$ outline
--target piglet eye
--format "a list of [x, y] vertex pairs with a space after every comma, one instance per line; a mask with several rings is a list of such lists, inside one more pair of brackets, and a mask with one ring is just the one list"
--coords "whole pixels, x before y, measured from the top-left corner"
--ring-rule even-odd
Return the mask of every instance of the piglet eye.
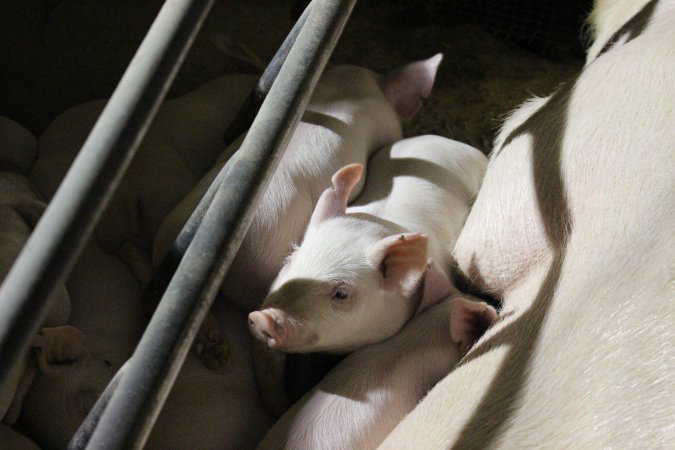
[[343, 300], [348, 298], [349, 297], [349, 293], [347, 289], [342, 287], [339, 287], [335, 292], [333, 296], [334, 299]]

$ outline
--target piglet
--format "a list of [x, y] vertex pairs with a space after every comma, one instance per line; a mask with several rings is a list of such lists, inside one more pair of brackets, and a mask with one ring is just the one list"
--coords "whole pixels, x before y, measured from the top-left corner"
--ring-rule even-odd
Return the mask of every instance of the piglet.
[[[35, 370], [35, 377], [25, 397], [18, 424], [21, 430], [43, 447], [65, 449], [73, 435], [115, 373], [133, 352], [145, 324], [145, 316], [140, 300], [140, 287], [128, 267], [92, 240], [86, 247], [68, 282], [72, 300], [71, 326], [46, 329], [33, 342], [32, 366]], [[271, 425], [271, 420], [260, 407], [249, 350], [250, 338], [246, 325], [246, 315], [227, 303], [219, 303], [214, 308], [214, 318], [225, 332], [225, 341], [229, 350], [223, 369], [218, 373], [205, 367], [194, 352], [189, 353], [144, 448], [165, 450], [193, 448], [206, 449], [244, 449], [254, 447]], [[222, 414], [223, 411], [235, 411], [231, 414]]]
[[457, 293], [450, 282], [451, 250], [468, 213], [470, 204], [479, 186], [486, 163], [485, 155], [473, 147], [437, 136], [422, 136], [401, 141], [380, 151], [370, 162], [371, 172], [362, 195], [352, 207], [347, 208], [348, 196], [360, 179], [363, 168], [359, 163], [345, 166], [333, 175], [333, 187], [326, 189], [320, 197], [301, 245], [290, 256], [274, 282], [261, 310], [249, 314], [249, 325], [253, 334], [271, 348], [288, 352], [347, 352], [392, 336], [417, 312], [440, 298]]
[[[225, 131], [256, 82], [257, 76], [246, 74], [228, 74], [210, 81], [179, 97], [168, 100], [161, 105], [136, 154], [96, 228], [96, 238], [106, 251], [119, 255], [134, 269], [134, 275], [143, 282], [150, 278], [152, 267], [145, 267], [141, 262], [148, 257], [157, 231], [165, 217], [212, 165], [222, 150]], [[64, 112], [52, 122], [40, 138], [40, 154], [31, 171], [31, 180], [46, 197], [52, 196], [104, 107], [107, 100], [99, 100], [75, 106]], [[224, 358], [214, 359], [213, 355], [219, 357], [226, 353], [225, 341], [210, 316], [195, 341], [196, 349], [207, 365], [220, 365]], [[156, 304], [151, 300], [145, 307], [150, 311], [154, 310]]]
[[[37, 147], [36, 139], [27, 129], [10, 119], [0, 116], [0, 283], [7, 276], [14, 262], [46, 208], [46, 204], [36, 193], [26, 175], [36, 155]], [[27, 354], [21, 358], [21, 362], [9, 376], [9, 381], [0, 391], [0, 419], [9, 426], [15, 422], [20, 412], [23, 398], [33, 379], [34, 373], [29, 367]], [[53, 295], [51, 309], [43, 325], [49, 327], [65, 324], [70, 314], [70, 302], [69, 295], [64, 285], [60, 284]]]
[[[105, 250], [117, 254], [126, 242], [133, 241], [149, 252], [156, 233], [164, 218], [211, 166], [222, 150], [224, 132], [256, 82], [256, 76], [245, 74], [229, 74], [210, 81], [179, 97], [168, 100], [161, 105], [136, 154], [96, 228], [96, 235]], [[108, 100], [97, 100], [72, 107], [56, 118], [47, 128], [40, 138], [40, 154], [31, 171], [31, 180], [43, 195], [51, 199]]]
[[[259, 203], [251, 224], [221, 287], [224, 297], [249, 313], [258, 308], [295, 243], [301, 239], [317, 200], [329, 183], [330, 175], [347, 163], [365, 163], [369, 156], [382, 147], [401, 138], [401, 119], [413, 116], [422, 104], [422, 99], [430, 94], [442, 56], [438, 54], [428, 59], [410, 63], [383, 77], [363, 67], [340, 65], [328, 68], [322, 75], [301, 120], [290, 139], [288, 146]], [[157, 265], [167, 253], [186, 221], [224, 165], [241, 144], [243, 136], [223, 151], [217, 162], [212, 168], [168, 215], [158, 230], [154, 243], [153, 262]], [[210, 357], [218, 347], [213, 345], [221, 331], [209, 324], [215, 323], [208, 318], [197, 341], [202, 342], [207, 351], [203, 353], [210, 367], [217, 367], [221, 365], [217, 358]], [[352, 197], [356, 196], [360, 190], [360, 185], [353, 188]]]
[[457, 364], [467, 346], [471, 346], [497, 318], [495, 310], [487, 304], [457, 297], [452, 300], [445, 300], [427, 309], [405, 326], [401, 332], [389, 339], [363, 348], [349, 355], [316, 386], [286, 412], [260, 443], [258, 449], [358, 449], [375, 448], [404, 417], [409, 413], [431, 388]]
[[[401, 138], [400, 118], [411, 117], [422, 105], [421, 99], [430, 94], [442, 55], [439, 54], [426, 60], [412, 62], [386, 76], [379, 75], [365, 68], [348, 65], [333, 66], [324, 72], [276, 170], [258, 205], [253, 221], [229, 270], [221, 289], [226, 298], [248, 312], [258, 309], [294, 244], [301, 240], [317, 200], [329, 183], [330, 177], [336, 170], [348, 163], [364, 163], [377, 150]], [[168, 216], [158, 231], [154, 245], [153, 260], [156, 265], [168, 251], [180, 230], [217, 174], [241, 143], [240, 139], [224, 150], [216, 164]], [[355, 198], [362, 187], [360, 183], [351, 193]]]

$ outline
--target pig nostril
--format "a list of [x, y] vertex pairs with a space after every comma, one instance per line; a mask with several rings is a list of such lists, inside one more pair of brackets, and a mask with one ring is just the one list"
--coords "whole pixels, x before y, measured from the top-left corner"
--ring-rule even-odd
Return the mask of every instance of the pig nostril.
[[253, 327], [255, 327], [256, 324], [255, 323], [253, 319], [249, 319], [249, 325]]

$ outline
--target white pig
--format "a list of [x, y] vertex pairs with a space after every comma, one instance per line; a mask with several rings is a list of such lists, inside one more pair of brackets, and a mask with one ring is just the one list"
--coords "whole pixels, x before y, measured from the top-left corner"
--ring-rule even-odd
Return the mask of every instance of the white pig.
[[[71, 315], [69, 324], [80, 332], [52, 336], [62, 342], [61, 347], [77, 350], [57, 358], [46, 355], [42, 364], [38, 364], [38, 373], [24, 400], [18, 424], [24, 432], [42, 446], [52, 448], [65, 448], [68, 441], [111, 378], [131, 354], [140, 336], [146, 321], [146, 314], [140, 301], [141, 287], [128, 268], [117, 258], [109, 254], [94, 239], [86, 245], [66, 284], [71, 298]], [[38, 362], [41, 355], [37, 352]]]
[[584, 70], [550, 97], [527, 103], [504, 124], [478, 197], [455, 249], [460, 270], [478, 287], [503, 297], [503, 318], [472, 349], [461, 365], [440, 383], [380, 446], [384, 449], [507, 448], [672, 448], [675, 437], [675, 391], [671, 385], [675, 372], [675, 195], [675, 1], [643, 2], [597, 2], [595, 29], [603, 31]]
[[[39, 371], [26, 396], [18, 424], [24, 432], [43, 447], [63, 449], [116, 371], [132, 353], [145, 324], [146, 315], [140, 302], [140, 287], [129, 268], [92, 241], [86, 247], [68, 282], [73, 308], [71, 323], [77, 326], [65, 334], [56, 335], [48, 329], [42, 332], [47, 336], [59, 337], [57, 344], [38, 340], [34, 343]], [[246, 327], [245, 314], [226, 304], [214, 308], [214, 315], [224, 330], [229, 354], [222, 371], [215, 372], [203, 366], [194, 353], [189, 354], [145, 447], [149, 449], [221, 448], [242, 449], [254, 447], [272, 423], [260, 406], [249, 354], [250, 336]], [[56, 349], [55, 356], [46, 351]]]
[[[150, 252], [157, 230], [167, 214], [181, 200], [212, 165], [222, 150], [225, 131], [256, 82], [257, 76], [244, 74], [231, 74], [210, 81], [179, 97], [168, 100], [162, 104], [126, 173], [96, 228], [96, 235], [103, 247], [110, 252], [119, 252], [126, 241], [134, 241]], [[31, 179], [46, 198], [51, 198], [81, 147], [108, 100], [98, 100], [76, 106], [64, 112], [51, 123], [39, 139], [40, 154], [31, 172]]]
[[[409, 64], [387, 76], [380, 76], [367, 69], [353, 66], [337, 66], [327, 69], [318, 83], [302, 120], [298, 125], [259, 205], [256, 214], [222, 286], [225, 297], [248, 312], [258, 308], [294, 243], [300, 240], [321, 192], [328, 186], [330, 176], [339, 168], [349, 163], [365, 163], [370, 154], [385, 145], [401, 138], [400, 117], [410, 117], [421, 107], [421, 99], [430, 93], [438, 66], [442, 58], [440, 54], [429, 59]], [[165, 255], [183, 225], [221, 168], [237, 147], [237, 142], [222, 154], [217, 164], [167, 218], [158, 232], [153, 257], [155, 264]], [[360, 186], [354, 190], [354, 197], [360, 190]]]
[[[6, 277], [14, 262], [30, 235], [46, 206], [44, 202], [40, 200], [32, 189], [25, 175], [15, 172], [7, 172], [0, 170], [0, 283]], [[22, 363], [15, 370], [10, 377], [10, 381], [0, 393], [0, 417], [7, 423], [12, 424], [16, 419], [21, 407], [21, 402], [26, 390], [30, 385], [34, 374], [26, 365], [25, 356]], [[57, 288], [52, 298], [53, 304], [43, 326], [58, 326], [66, 323], [70, 313], [70, 299], [65, 287], [62, 283]]]
[[[150, 254], [155, 235], [164, 218], [190, 190], [211, 166], [222, 150], [224, 133], [256, 82], [257, 76], [244, 74], [230, 74], [210, 81], [179, 97], [168, 100], [161, 105], [136, 154], [96, 228], [96, 237], [105, 250], [122, 256], [133, 267], [139, 281], [146, 282], [151, 273], [151, 266], [145, 268], [137, 262]], [[40, 154], [31, 173], [31, 179], [46, 197], [51, 198], [105, 105], [106, 99], [75, 106], [63, 113], [52, 122], [40, 138]], [[227, 350], [218, 328], [210, 317], [200, 331], [195, 344], [206, 365], [218, 364]], [[152, 311], [156, 305], [148, 304], [147, 308]]]
[[[46, 207], [45, 202], [40, 199], [32, 187], [25, 174], [35, 158], [37, 143], [33, 135], [22, 126], [0, 115], [0, 283], [5, 277]], [[10, 376], [10, 381], [0, 393], [0, 417], [5, 423], [13, 424], [19, 414], [23, 397], [33, 379], [34, 373], [27, 365], [26, 354], [22, 362]], [[70, 314], [70, 301], [66, 287], [62, 283], [57, 288], [52, 300], [53, 304], [43, 326], [56, 326], [65, 324]]]
[[282, 449], [368, 449], [376, 447], [405, 415], [411, 411], [427, 392], [456, 365], [461, 356], [460, 343], [472, 344], [497, 317], [494, 309], [484, 303], [458, 297], [427, 308], [394, 336], [379, 343], [367, 346], [352, 353], [337, 366], [314, 388], [288, 410], [272, 428], [258, 446], [259, 450]]
[[[301, 245], [287, 259], [260, 311], [249, 314], [251, 332], [271, 348], [291, 352], [327, 351], [332, 352], [347, 352], [394, 335], [420, 309], [444, 296], [456, 293], [450, 281], [451, 250], [469, 211], [470, 204], [480, 184], [487, 160], [478, 149], [441, 137], [428, 135], [402, 140], [378, 152], [370, 162], [370, 172], [363, 193], [351, 207], [346, 208], [350, 192], [361, 178], [362, 166], [357, 164], [345, 166], [333, 176], [333, 187], [325, 190], [318, 202]], [[422, 283], [428, 271], [430, 281], [422, 293]]]
[[[365, 68], [343, 65], [330, 68], [325, 71], [318, 83], [303, 117], [292, 136], [283, 157], [258, 205], [253, 221], [226, 276], [221, 289], [227, 299], [247, 311], [256, 309], [267, 294], [269, 287], [295, 242], [300, 240], [318, 198], [334, 171], [348, 162], [364, 162], [373, 151], [401, 137], [400, 117], [411, 117], [421, 106], [421, 99], [430, 93], [442, 55], [438, 54], [430, 59], [411, 63], [385, 77], [380, 76]], [[215, 165], [167, 217], [157, 233], [153, 254], [153, 261], [156, 266], [166, 254], [186, 221], [223, 166], [241, 144], [243, 136], [223, 151]], [[196, 342], [210, 368], [219, 366], [218, 355], [226, 353], [219, 349], [220, 333], [208, 315]]]

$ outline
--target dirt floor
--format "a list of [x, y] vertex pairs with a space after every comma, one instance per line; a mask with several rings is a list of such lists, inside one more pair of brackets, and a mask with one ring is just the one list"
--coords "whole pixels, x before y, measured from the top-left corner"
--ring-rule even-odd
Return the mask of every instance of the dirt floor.
[[[498, 39], [470, 21], [444, 20], [448, 10], [431, 10], [410, 7], [410, 2], [387, 0], [364, 0], [358, 4], [333, 57], [333, 62], [363, 65], [380, 72], [385, 72], [412, 60], [425, 58], [439, 52], [445, 54], [435, 88], [420, 114], [405, 126], [407, 134], [436, 133], [466, 142], [488, 153], [496, 130], [505, 115], [530, 95], [547, 95], [581, 66], [581, 57], [552, 61]], [[20, 122], [39, 135], [55, 116], [70, 106], [90, 100], [109, 96], [161, 5], [161, 0], [2, 0], [0, 7], [0, 113]], [[236, 70], [208, 40], [211, 35], [224, 32], [251, 48], [266, 61], [272, 56], [290, 28], [302, 2], [291, 0], [217, 0], [169, 95], [177, 95], [222, 73]]]

